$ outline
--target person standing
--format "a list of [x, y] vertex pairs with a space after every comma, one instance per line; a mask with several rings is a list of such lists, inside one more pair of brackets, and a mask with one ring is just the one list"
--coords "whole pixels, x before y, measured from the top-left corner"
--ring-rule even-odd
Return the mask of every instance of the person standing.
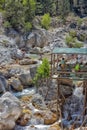
[[60, 63], [61, 65], [62, 70], [63, 69], [65, 68], [65, 59], [63, 57]]

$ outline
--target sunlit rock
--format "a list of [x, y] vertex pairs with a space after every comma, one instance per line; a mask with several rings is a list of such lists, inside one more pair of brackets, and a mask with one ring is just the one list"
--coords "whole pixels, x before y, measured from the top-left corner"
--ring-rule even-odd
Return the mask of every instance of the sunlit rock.
[[48, 110], [46, 114], [45, 112], [44, 119], [44, 124], [49, 125], [55, 123], [57, 120], [57, 115], [49, 111]]
[[56, 123], [56, 124], [51, 125], [49, 129], [48, 127], [48, 130], [61, 130], [60, 126]]

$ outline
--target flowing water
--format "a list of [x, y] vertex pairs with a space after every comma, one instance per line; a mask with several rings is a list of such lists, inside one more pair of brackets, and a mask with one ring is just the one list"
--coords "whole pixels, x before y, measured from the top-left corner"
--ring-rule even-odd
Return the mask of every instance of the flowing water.
[[69, 129], [74, 123], [75, 128], [76, 127], [82, 126], [81, 125], [83, 121], [83, 117], [84, 119], [83, 115], [84, 105], [84, 101], [83, 88], [81, 85], [80, 87], [76, 87], [74, 91], [73, 90], [73, 95], [67, 99], [63, 107], [63, 118], [62, 122], [64, 126], [64, 127], [68, 127]]
[[12, 93], [14, 93], [12, 94], [19, 98], [23, 96], [31, 95], [35, 94], [36, 90], [35, 87], [31, 87], [33, 88], [22, 89], [24, 90], [21, 92], [13, 92], [15, 93], [11, 92]]
[[[15, 130], [49, 130], [47, 129], [51, 126], [49, 125], [44, 125], [44, 120], [39, 120], [32, 118], [31, 119], [27, 125], [28, 126], [21, 127], [23, 126], [18, 126], [18, 124], [15, 128]], [[21, 92], [16, 92], [12, 94], [19, 98], [26, 95], [26, 96], [29, 95], [27, 96], [32, 95], [36, 93], [36, 89], [33, 87], [31, 88], [25, 89]], [[32, 111], [32, 113], [38, 112], [40, 110], [36, 109], [35, 108], [32, 104], [33, 103], [30, 103], [29, 106]]]
[[[63, 126], [69, 128], [74, 124], [77, 129], [82, 123], [83, 121], [83, 115], [82, 115], [84, 107], [84, 101], [83, 88], [81, 85], [80, 87], [76, 87], [73, 92], [73, 95], [66, 99], [66, 101], [63, 107], [63, 114], [62, 112], [63, 116], [62, 121]], [[28, 126], [23, 127], [21, 126], [17, 126], [16, 125], [15, 130], [48, 130], [48, 127], [49, 129], [50, 125], [44, 125], [44, 121], [42, 120], [38, 121], [34, 119], [31, 119], [27, 125]], [[21, 92], [15, 93], [14, 94], [15, 96], [20, 97], [26, 95], [33, 94], [37, 91], [36, 90], [35, 88], [28, 88], [30, 89], [26, 89]], [[33, 111], [34, 112], [39, 110], [37, 109], [35, 109], [32, 105], [31, 103], [30, 107]]]
[[23, 127], [17, 126], [16, 125], [15, 130], [49, 130], [47, 129], [51, 126], [43, 125], [31, 125], [29, 126]]

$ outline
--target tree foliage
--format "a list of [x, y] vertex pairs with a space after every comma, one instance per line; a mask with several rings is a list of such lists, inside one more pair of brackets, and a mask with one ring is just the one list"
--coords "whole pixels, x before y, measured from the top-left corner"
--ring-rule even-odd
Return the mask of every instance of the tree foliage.
[[51, 19], [49, 13], [45, 14], [44, 14], [42, 18], [41, 23], [42, 27], [45, 27], [43, 28], [48, 29], [50, 25]]
[[[40, 15], [43, 16], [42, 24], [47, 30], [50, 20], [51, 19], [47, 20], [48, 17], [49, 19], [49, 16], [56, 16], [60, 15], [64, 22], [66, 16], [67, 16], [69, 12], [73, 10], [73, 6], [74, 7], [78, 5], [80, 0], [0, 0], [0, 10], [5, 10], [2, 12], [5, 12], [5, 21], [8, 21], [10, 23], [11, 27], [16, 28], [14, 29], [20, 30], [20, 28], [25, 29], [26, 27], [25, 28], [26, 24], [29, 28], [29, 24], [27, 23], [31, 23], [32, 25], [32, 21], [36, 15]], [[82, 4], [87, 4], [86, 0], [82, 0]], [[78, 23], [79, 25], [81, 22], [81, 20], [79, 20]], [[45, 15], [45, 14], [49, 14], [50, 15]], [[47, 21], [47, 25], [46, 24]], [[45, 24], [46, 26], [44, 26]]]
[[9, 0], [7, 1], [9, 2], [5, 1], [5, 4], [4, 13], [5, 11], [4, 15], [5, 21], [8, 21], [12, 27], [16, 29], [17, 30], [21, 30], [23, 27], [25, 30], [26, 32], [26, 26], [28, 27], [27, 30], [27, 31], [29, 31], [28, 29], [32, 27], [32, 24], [30, 27], [30, 24], [32, 21], [35, 15], [36, 4], [35, 0]]
[[34, 83], [36, 84], [37, 83], [39, 79], [44, 79], [49, 77], [50, 73], [50, 68], [49, 61], [45, 58], [44, 58], [41, 65], [37, 68], [37, 72], [34, 78]]

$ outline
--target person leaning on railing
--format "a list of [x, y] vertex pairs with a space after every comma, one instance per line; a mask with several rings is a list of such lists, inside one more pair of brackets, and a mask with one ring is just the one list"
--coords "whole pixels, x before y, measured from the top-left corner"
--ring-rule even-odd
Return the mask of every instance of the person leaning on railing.
[[61, 68], [64, 69], [65, 69], [65, 59], [63, 57], [60, 63], [61, 64]]

